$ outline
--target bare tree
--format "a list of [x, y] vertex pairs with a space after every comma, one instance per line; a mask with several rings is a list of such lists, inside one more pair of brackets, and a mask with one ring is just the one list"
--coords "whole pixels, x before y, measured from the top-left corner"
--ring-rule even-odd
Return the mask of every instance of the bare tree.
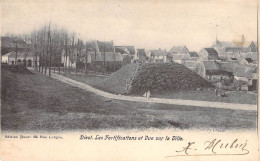
[[48, 34], [48, 39], [49, 43], [48, 41], [49, 51], [49, 76], [51, 76], [51, 68], [52, 64], [51, 63], [51, 54], [52, 56], [51, 51], [52, 48], [50, 47], [52, 46], [51, 41], [51, 27], [50, 29], [51, 25], [51, 23], [50, 21]]

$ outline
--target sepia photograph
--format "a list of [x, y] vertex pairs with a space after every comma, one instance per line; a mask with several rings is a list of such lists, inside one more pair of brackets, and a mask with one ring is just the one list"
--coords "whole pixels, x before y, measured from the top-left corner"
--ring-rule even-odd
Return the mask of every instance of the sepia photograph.
[[[162, 160], [177, 159], [172, 157], [190, 155], [242, 155], [241, 160], [257, 160], [257, 158], [250, 158], [247, 154], [258, 156], [259, 151], [252, 153], [246, 146], [257, 148], [258, 126], [259, 43], [258, 38], [258, 0], [215, 0], [211, 1], [201, 0], [166, 0], [162, 1], [152, 0], [139, 1], [131, 0], [94, 1], [90, 0], [64, 0], [42, 1], [34, 0], [22, 1], [1, 0], [1, 127], [1, 143], [6, 146], [10, 140], [18, 143], [22, 139], [35, 144], [32, 138], [46, 138], [41, 134], [46, 134], [47, 138], [57, 140], [61, 139], [66, 140], [66, 134], [76, 136], [77, 140], [91, 140], [93, 144], [97, 140], [110, 141], [120, 140], [123, 148], [128, 143], [135, 147], [134, 140], [167, 140], [168, 135], [175, 135], [170, 140], [179, 140], [177, 150], [172, 154], [163, 154]], [[203, 140], [201, 144], [208, 145], [204, 150], [213, 150], [208, 153], [191, 152], [193, 142], [189, 142], [186, 146], [187, 135], [193, 136], [198, 140], [207, 137], [220, 135], [223, 139]], [[150, 156], [138, 154], [139, 157], [129, 156], [129, 158], [112, 158], [112, 154], [108, 158], [114, 160], [153, 160]], [[162, 138], [145, 135], [143, 139], [136, 134], [147, 133], [157, 135], [164, 134]], [[229, 151], [223, 151], [222, 146], [229, 147], [240, 151], [235, 154]], [[104, 151], [102, 157], [93, 155], [90, 160], [106, 160]], [[241, 138], [231, 138], [228, 144], [220, 142], [233, 135]], [[9, 157], [9, 153], [3, 153], [4, 146], [1, 148], [3, 161]], [[43, 160], [60, 159], [45, 156]], [[214, 151], [218, 145], [221, 153]], [[80, 157], [74, 160], [86, 159], [90, 157]], [[94, 145], [96, 150], [102, 145]], [[82, 142], [82, 146], [86, 145], [87, 141]], [[203, 158], [209, 161], [214, 158]], [[105, 132], [110, 133], [101, 137]]]

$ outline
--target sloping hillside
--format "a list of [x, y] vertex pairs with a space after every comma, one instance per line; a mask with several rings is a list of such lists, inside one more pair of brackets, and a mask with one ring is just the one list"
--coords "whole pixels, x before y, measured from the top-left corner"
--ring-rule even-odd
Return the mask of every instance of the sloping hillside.
[[96, 85], [95, 86], [105, 91], [106, 91], [117, 94], [128, 94], [131, 88], [131, 83], [138, 69], [139, 64], [135, 63], [136, 64], [129, 64], [125, 66], [116, 72], [110, 75], [110, 77], [109, 77], [100, 83], [99, 83]]
[[98, 85], [98, 87], [110, 92], [118, 94], [131, 94], [140, 95], [144, 93], [145, 91], [149, 90], [153, 93], [161, 91], [167, 91], [190, 90], [195, 90], [198, 88], [209, 88], [213, 86], [210, 83], [200, 76], [184, 66], [180, 64], [174, 63], [145, 63], [141, 64], [131, 64], [127, 65], [115, 73]]

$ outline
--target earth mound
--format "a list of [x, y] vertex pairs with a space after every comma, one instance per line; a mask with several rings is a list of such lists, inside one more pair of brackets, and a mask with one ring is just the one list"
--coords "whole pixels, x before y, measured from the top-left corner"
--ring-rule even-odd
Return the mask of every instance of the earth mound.
[[176, 63], [146, 63], [140, 64], [137, 63], [133, 64], [129, 64], [125, 66], [100, 83], [98, 87], [106, 91], [117, 94], [131, 94], [140, 95], [149, 90], [153, 93], [161, 91], [178, 91], [183, 90], [187, 91], [194, 90], [213, 87], [213, 85], [209, 82], [196, 73], [192, 71], [186, 67], [180, 64]]

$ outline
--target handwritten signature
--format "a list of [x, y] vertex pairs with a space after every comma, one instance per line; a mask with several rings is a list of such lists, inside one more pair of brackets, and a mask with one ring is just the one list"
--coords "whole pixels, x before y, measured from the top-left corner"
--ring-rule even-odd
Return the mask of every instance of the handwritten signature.
[[[188, 144], [175, 152], [179, 154], [169, 156], [165, 156], [168, 157], [187, 156], [200, 156], [219, 155], [245, 155], [249, 154], [249, 150], [247, 148], [247, 140], [243, 142], [242, 142], [237, 139], [236, 139], [231, 142], [225, 142], [219, 139], [215, 139], [209, 141], [205, 141], [202, 147], [196, 144], [196, 142], [188, 142]], [[198, 153], [198, 151], [202, 152], [203, 153]]]

